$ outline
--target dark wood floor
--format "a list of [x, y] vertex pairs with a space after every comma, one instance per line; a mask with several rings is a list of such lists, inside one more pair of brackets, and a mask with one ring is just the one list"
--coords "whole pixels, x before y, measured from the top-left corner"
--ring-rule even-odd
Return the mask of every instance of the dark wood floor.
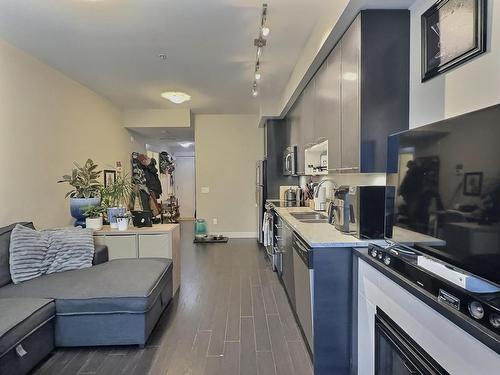
[[182, 223], [182, 281], [180, 291], [162, 316], [145, 347], [119, 347], [58, 349], [33, 372], [38, 375], [75, 374], [102, 374], [203, 375], [273, 375], [307, 375], [313, 372], [305, 347], [283, 290], [263, 253], [254, 239], [231, 239], [228, 244], [193, 245], [192, 222]]

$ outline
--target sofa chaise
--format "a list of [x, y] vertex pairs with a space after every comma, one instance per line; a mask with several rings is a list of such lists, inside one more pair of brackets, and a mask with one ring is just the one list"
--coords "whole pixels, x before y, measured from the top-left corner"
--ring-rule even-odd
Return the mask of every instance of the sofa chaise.
[[[55, 347], [115, 345], [144, 345], [163, 311], [172, 298], [172, 265], [169, 259], [152, 258], [107, 260], [107, 248], [103, 246], [96, 246], [93, 266], [89, 268], [45, 275], [16, 285], [11, 282], [8, 259], [10, 234], [15, 224], [0, 229], [0, 373], [25, 374]], [[32, 227], [31, 222], [22, 224]]]

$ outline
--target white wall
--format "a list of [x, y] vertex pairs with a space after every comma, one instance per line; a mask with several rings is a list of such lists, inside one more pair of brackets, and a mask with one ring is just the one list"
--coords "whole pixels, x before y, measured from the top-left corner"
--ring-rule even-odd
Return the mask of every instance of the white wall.
[[421, 84], [421, 66], [420, 62], [421, 50], [421, 14], [433, 4], [436, 0], [422, 0], [416, 2], [411, 8], [411, 29], [410, 104], [410, 128], [427, 124], [500, 103], [500, 1], [488, 1], [488, 43], [487, 52], [464, 64], [450, 71]]
[[34, 220], [36, 227], [66, 226], [71, 223], [68, 200], [63, 199], [69, 187], [55, 182], [71, 170], [73, 161], [84, 163], [89, 156], [104, 169], [114, 167], [116, 161], [121, 161], [123, 166], [129, 170], [130, 153], [134, 150], [143, 151], [142, 145], [131, 141], [130, 136], [121, 123], [121, 112], [108, 101], [83, 86], [21, 51], [0, 40], [0, 158], [2, 162], [0, 169], [0, 226], [22, 220]]
[[[264, 129], [256, 127], [258, 116], [250, 115], [195, 115], [196, 194], [197, 217], [206, 219], [211, 233], [225, 233], [231, 236], [256, 236], [257, 230], [257, 210], [255, 202], [255, 175], [256, 162], [264, 157]], [[201, 193], [202, 186], [210, 189], [209, 193]], [[218, 219], [217, 226], [212, 223], [213, 217]]]

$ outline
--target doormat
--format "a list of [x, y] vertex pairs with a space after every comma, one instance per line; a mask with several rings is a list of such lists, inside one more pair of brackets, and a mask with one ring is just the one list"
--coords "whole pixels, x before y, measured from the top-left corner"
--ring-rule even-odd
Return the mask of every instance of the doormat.
[[193, 243], [227, 243], [229, 239], [228, 237], [225, 237], [221, 235], [206, 235], [202, 237], [195, 237]]

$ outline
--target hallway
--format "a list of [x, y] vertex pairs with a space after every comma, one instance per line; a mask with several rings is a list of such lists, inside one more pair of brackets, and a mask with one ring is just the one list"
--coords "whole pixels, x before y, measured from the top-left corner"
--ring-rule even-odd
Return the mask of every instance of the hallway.
[[193, 222], [182, 222], [182, 280], [180, 290], [163, 315], [144, 348], [128, 347], [58, 349], [35, 370], [35, 374], [101, 374], [204, 375], [235, 374], [256, 375], [302, 375], [313, 374], [310, 361], [284, 291], [264, 254], [254, 239], [231, 239], [227, 244], [193, 245]]

